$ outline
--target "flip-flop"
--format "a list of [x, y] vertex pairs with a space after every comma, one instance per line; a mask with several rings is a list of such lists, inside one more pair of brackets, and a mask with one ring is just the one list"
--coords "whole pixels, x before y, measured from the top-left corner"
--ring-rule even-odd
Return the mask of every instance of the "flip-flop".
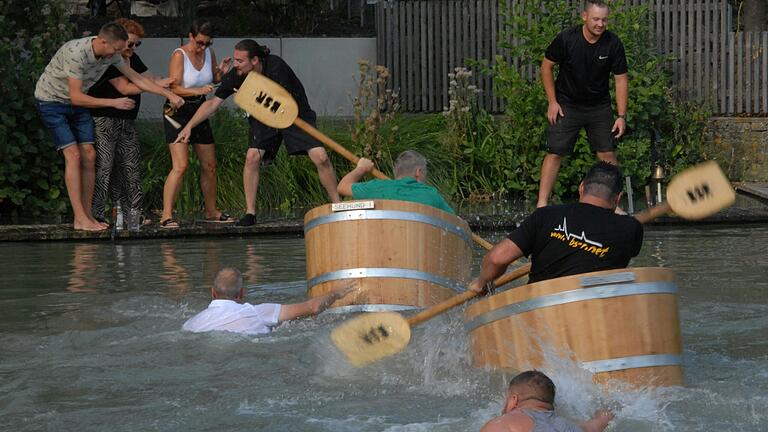
[[206, 218], [205, 217], [204, 222], [213, 223], [233, 223], [235, 222], [234, 218], [226, 212], [222, 212], [218, 218], [214, 217], [215, 218]]
[[176, 229], [180, 228], [179, 222], [172, 218], [168, 218], [160, 222], [160, 227], [164, 229]]

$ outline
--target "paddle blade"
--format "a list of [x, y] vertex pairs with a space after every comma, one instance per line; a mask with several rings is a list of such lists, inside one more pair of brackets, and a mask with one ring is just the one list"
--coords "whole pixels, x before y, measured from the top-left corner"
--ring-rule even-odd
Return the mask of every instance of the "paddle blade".
[[411, 336], [410, 325], [400, 314], [389, 312], [382, 313], [367, 313], [347, 321], [332, 331], [331, 336], [332, 341], [354, 367], [360, 367], [401, 351], [408, 345]]
[[278, 84], [263, 75], [251, 71], [236, 93], [234, 100], [236, 104], [257, 120], [270, 127], [281, 129], [291, 126], [298, 115], [298, 106], [290, 93]]
[[671, 209], [679, 216], [686, 219], [700, 219], [711, 215], [733, 204], [736, 196], [732, 186], [716, 162], [709, 161], [686, 170], [676, 175], [670, 183], [667, 189], [667, 200]]

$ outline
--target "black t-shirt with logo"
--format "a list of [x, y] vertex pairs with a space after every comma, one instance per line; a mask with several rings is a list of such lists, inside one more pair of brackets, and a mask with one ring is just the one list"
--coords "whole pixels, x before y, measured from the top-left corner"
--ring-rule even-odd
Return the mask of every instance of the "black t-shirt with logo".
[[[97, 83], [89, 89], [88, 94], [93, 97], [114, 99], [119, 98], [126, 97], [115, 88], [109, 81], [110, 80], [124, 75], [114, 66], [110, 66], [104, 73]], [[95, 117], [107, 117], [129, 119], [136, 119], [139, 111], [141, 99], [141, 94], [127, 96], [135, 101], [135, 107], [130, 110], [124, 110], [108, 107], [90, 109], [91, 115]], [[130, 67], [135, 71], [140, 74], [148, 70], [147, 66], [143, 62], [135, 52], [130, 58], [129, 63]]]
[[609, 73], [612, 72], [616, 75], [627, 73], [628, 68], [623, 44], [617, 36], [611, 32], [606, 30], [595, 44], [591, 44], [584, 38], [581, 25], [563, 31], [558, 34], [546, 50], [545, 57], [549, 60], [559, 65], [559, 70], [556, 80], [556, 95], [558, 102], [589, 106], [599, 105], [605, 103], [610, 103], [609, 84]]
[[[303, 85], [288, 64], [281, 58], [275, 55], [269, 55], [262, 59], [262, 75], [274, 81], [287, 90], [293, 97], [298, 105], [299, 117], [313, 124], [316, 116], [310, 106]], [[241, 76], [237, 75], [236, 71], [233, 67], [222, 79], [221, 84], [214, 94], [218, 98], [225, 99], [234, 93], [244, 82], [246, 75]], [[248, 116], [252, 133], [257, 142], [277, 135], [278, 130], [267, 126], [250, 116]]]
[[640, 252], [643, 239], [643, 227], [634, 217], [616, 214], [612, 210], [584, 203], [541, 207], [521, 223], [519, 227], [509, 234], [509, 239], [519, 247], [525, 256], [531, 256], [532, 268], [529, 277], [530, 283], [569, 275], [627, 267], [629, 260]]

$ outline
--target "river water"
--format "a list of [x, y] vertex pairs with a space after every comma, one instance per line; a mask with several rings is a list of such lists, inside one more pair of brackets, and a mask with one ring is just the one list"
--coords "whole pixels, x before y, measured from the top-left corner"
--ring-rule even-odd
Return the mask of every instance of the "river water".
[[[193, 334], [181, 331], [182, 322], [208, 305], [211, 278], [221, 266], [237, 265], [245, 274], [249, 302], [293, 302], [305, 299], [303, 239], [293, 236], [238, 239], [151, 240], [116, 243], [3, 243], [0, 272], [0, 429], [11, 431], [252, 431], [473, 431], [499, 412], [508, 374], [471, 368], [460, 309], [416, 327], [412, 342], [404, 352], [360, 370], [347, 365], [330, 342], [328, 333], [346, 317], [334, 314], [283, 324], [269, 336], [249, 337], [225, 333]], [[768, 226], [649, 227], [642, 254], [633, 261], [634, 266], [662, 266], [674, 269], [680, 280], [680, 301], [687, 386], [675, 388], [601, 391], [575, 365], [553, 358], [545, 369], [558, 386], [557, 410], [574, 419], [587, 417], [598, 406], [610, 406], [617, 414], [610, 431], [768, 431]], [[486, 238], [497, 241], [504, 234], [487, 232]]]

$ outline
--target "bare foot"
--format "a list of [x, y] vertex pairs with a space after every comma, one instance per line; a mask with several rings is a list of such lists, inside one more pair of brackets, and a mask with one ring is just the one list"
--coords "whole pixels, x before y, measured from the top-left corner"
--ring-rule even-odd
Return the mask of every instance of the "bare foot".
[[73, 223], [73, 227], [75, 230], [88, 231], [103, 231], [109, 227], [95, 221], [87, 220], [83, 222], [76, 221]]

